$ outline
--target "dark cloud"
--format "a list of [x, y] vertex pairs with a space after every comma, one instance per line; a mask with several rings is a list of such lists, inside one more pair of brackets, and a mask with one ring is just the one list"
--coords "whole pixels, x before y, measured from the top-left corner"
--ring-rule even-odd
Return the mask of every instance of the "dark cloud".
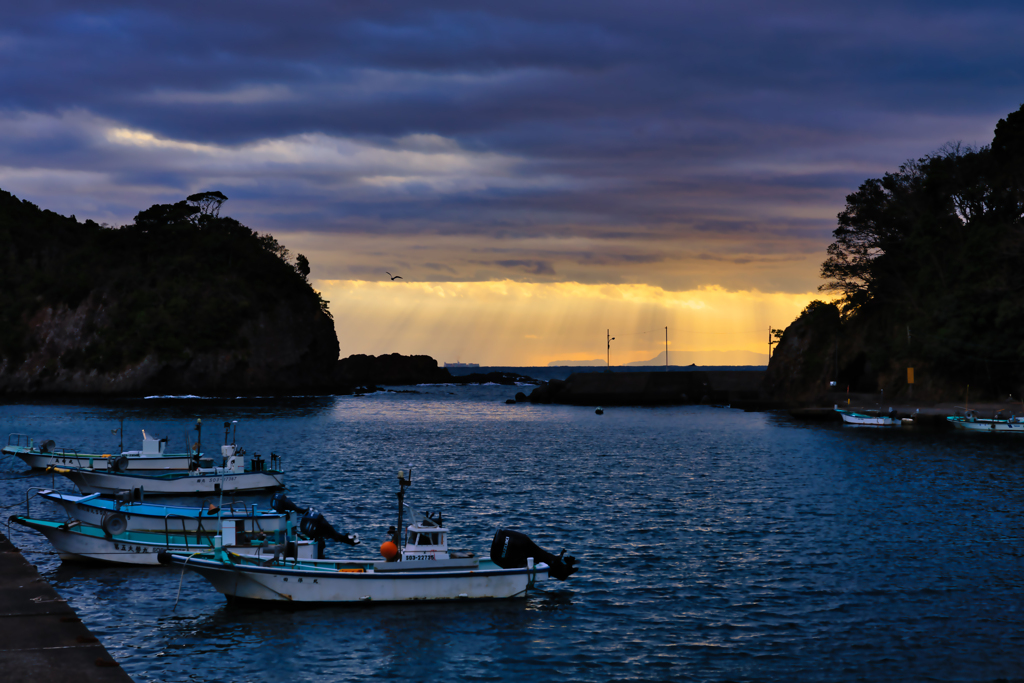
[[[386, 237], [400, 250], [437, 236], [467, 235], [489, 239], [493, 254], [510, 244], [546, 239], [554, 243], [485, 262], [534, 276], [563, 275], [562, 262], [601, 267], [599, 278], [630, 280], [684, 252], [735, 264], [823, 250], [845, 197], [862, 182], [952, 140], [986, 144], [996, 121], [1024, 101], [1021, 40], [1024, 8], [1019, 2], [864, 2], [844, 4], [797, 1], [657, 2], [384, 3], [272, 2], [77, 3], [56, 1], [6, 6], [0, 38], [0, 186], [55, 210], [123, 221], [151, 203], [173, 201], [196, 190], [219, 189], [233, 199], [225, 210], [257, 229]], [[476, 275], [434, 262], [428, 269], [455, 279]], [[349, 273], [368, 267], [355, 255]], [[464, 253], [459, 263], [482, 262]]]
[[525, 260], [500, 260], [493, 263], [504, 268], [523, 271], [529, 274], [538, 275], [546, 275], [555, 276], [555, 271], [551, 264], [545, 261]]

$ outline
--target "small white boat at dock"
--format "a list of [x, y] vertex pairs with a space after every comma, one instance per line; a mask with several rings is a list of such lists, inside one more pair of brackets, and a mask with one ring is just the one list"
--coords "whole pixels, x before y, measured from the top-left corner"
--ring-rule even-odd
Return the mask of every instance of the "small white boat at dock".
[[236, 530], [234, 521], [225, 521], [221, 536], [206, 534], [169, 534], [154, 532], [111, 530], [74, 520], [62, 522], [34, 519], [19, 515], [11, 517], [10, 521], [40, 532], [45, 536], [63, 560], [89, 560], [136, 565], [159, 565], [158, 556], [161, 552], [171, 552], [187, 556], [214, 550], [222, 541], [225, 550], [238, 557], [249, 557], [256, 563], [272, 561], [275, 556], [283, 556], [289, 553], [300, 559], [313, 557], [317, 544], [308, 540], [287, 541], [283, 531], [261, 538]]
[[[528, 537], [515, 531], [499, 530], [493, 539], [490, 559], [479, 558], [470, 553], [450, 553], [448, 545], [449, 531], [440, 518], [418, 515], [417, 521], [405, 528], [404, 541], [397, 531], [380, 547], [385, 560], [291, 560], [265, 563], [224, 550], [200, 556], [190, 557], [172, 553], [162, 553], [159, 561], [185, 567], [200, 574], [229, 599], [310, 604], [342, 604], [378, 602], [499, 599], [524, 598], [537, 582], [552, 576], [563, 580], [576, 571], [575, 558], [552, 555], [537, 547]], [[397, 529], [402, 529], [404, 489], [412, 482], [400, 470], [399, 519]]]
[[12, 455], [21, 459], [34, 469], [44, 469], [55, 466], [62, 467], [78, 467], [96, 469], [112, 469], [140, 471], [186, 470], [194, 457], [187, 453], [166, 453], [167, 440], [150, 437], [143, 431], [142, 450], [124, 451], [119, 454], [80, 453], [75, 449], [59, 447], [51, 440], [45, 440], [36, 446], [34, 439], [24, 434], [13, 433], [8, 435], [8, 443], [0, 451], [5, 455]]
[[70, 479], [83, 494], [98, 493], [112, 494], [121, 491], [140, 491], [147, 495], [201, 495], [258, 491], [284, 488], [283, 477], [278, 456], [272, 454], [270, 467], [264, 468], [262, 460], [255, 459], [252, 467], [246, 470], [244, 457], [241, 452], [237, 452], [234, 445], [221, 446], [225, 463], [224, 467], [205, 467], [190, 471], [158, 473], [146, 473], [118, 472], [108, 469], [73, 468], [53, 467], [49, 469]]
[[975, 410], [966, 410], [964, 415], [947, 416], [947, 421], [956, 429], [974, 432], [991, 433], [1011, 433], [1024, 434], [1024, 418], [1016, 417], [1012, 414], [1000, 419], [998, 412], [994, 418], [979, 418]]
[[217, 529], [218, 520], [235, 522], [239, 531], [246, 533], [274, 533], [286, 530], [286, 515], [270, 509], [257, 509], [257, 505], [230, 501], [223, 503], [219, 506], [193, 507], [160, 504], [142, 501], [125, 501], [98, 493], [86, 495], [74, 495], [46, 489], [38, 491], [37, 496], [62, 507], [69, 518], [105, 528], [110, 524], [123, 525], [128, 531], [181, 532], [197, 532], [214, 533]]
[[899, 418], [891, 408], [888, 414], [879, 414], [874, 411], [868, 412], [859, 412], [845, 409], [841, 409], [835, 406], [835, 411], [839, 413], [842, 419], [845, 424], [876, 426], [892, 426], [902, 424], [901, 418]]

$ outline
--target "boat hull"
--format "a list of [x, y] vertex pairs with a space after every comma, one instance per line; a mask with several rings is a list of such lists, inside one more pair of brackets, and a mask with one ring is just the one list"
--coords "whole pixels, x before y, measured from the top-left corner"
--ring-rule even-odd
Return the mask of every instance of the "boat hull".
[[[213, 540], [212, 536], [204, 536], [197, 542], [193, 539], [189, 544], [168, 542], [157, 534], [143, 534], [128, 532], [115, 536], [106, 535], [99, 529], [90, 525], [72, 526], [55, 522], [17, 517], [13, 521], [38, 531], [47, 538], [62, 560], [81, 561], [85, 560], [132, 565], [157, 565], [159, 553], [166, 551], [187, 556], [199, 552], [208, 552], [212, 550]], [[272, 559], [273, 551], [268, 553], [266, 547], [237, 545], [227, 547], [233, 553], [250, 556], [263, 560]], [[300, 541], [297, 546], [300, 559], [311, 558], [315, 556], [315, 544]]]
[[959, 416], [950, 416], [946, 419], [954, 428], [971, 432], [992, 433], [1009, 433], [1024, 434], [1024, 422], [1017, 420], [1002, 420], [979, 418], [970, 419]]
[[54, 468], [54, 470], [70, 479], [82, 493], [114, 493], [127, 490], [141, 489], [145, 494], [158, 495], [198, 495], [258, 491], [284, 488], [282, 471], [274, 471], [215, 474], [189, 473], [150, 475], [112, 472], [79, 468]]
[[[106, 470], [108, 463], [114, 456], [110, 454], [82, 454], [61, 452], [55, 453], [41, 453], [38, 449], [14, 446], [9, 446], [2, 449], [3, 454], [17, 456], [33, 469], [45, 469], [52, 466], [63, 467], [89, 468]], [[174, 454], [153, 456], [126, 453], [129, 471], [150, 471], [187, 470], [191, 459], [187, 454]]]
[[901, 419], [884, 416], [874, 416], [842, 410], [837, 410], [840, 414], [844, 423], [847, 424], [873, 426], [893, 426], [901, 424]]
[[215, 530], [218, 520], [234, 521], [239, 531], [249, 533], [274, 533], [284, 531], [287, 523], [285, 515], [269, 511], [256, 513], [255, 508], [246, 508], [244, 513], [226, 506], [217, 514], [211, 514], [204, 508], [136, 503], [117, 504], [113, 500], [63, 494], [53, 491], [43, 490], [38, 494], [41, 498], [61, 506], [69, 517], [85, 523], [100, 526], [112, 515], [117, 514], [124, 518], [127, 531], [180, 532], [197, 532], [201, 528], [208, 532]]
[[482, 561], [476, 569], [379, 572], [373, 570], [373, 562], [357, 567], [352, 563], [337, 562], [333, 571], [313, 571], [285, 566], [261, 567], [236, 565], [208, 559], [192, 558], [186, 563], [181, 555], [171, 558], [171, 564], [183, 564], [204, 577], [219, 592], [230, 598], [299, 604], [347, 604], [381, 602], [479, 600], [525, 598], [533, 582], [547, 579], [547, 565], [539, 564], [534, 568], [502, 569], [488, 561]]

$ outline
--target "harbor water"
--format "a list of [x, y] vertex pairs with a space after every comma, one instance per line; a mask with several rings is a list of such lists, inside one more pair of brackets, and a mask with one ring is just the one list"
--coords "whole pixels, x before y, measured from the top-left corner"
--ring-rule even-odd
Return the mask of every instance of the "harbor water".
[[[473, 603], [365, 605], [297, 610], [233, 606], [195, 574], [168, 567], [138, 568], [62, 563], [42, 536], [13, 524], [4, 529], [136, 681], [376, 681], [380, 679], [490, 681], [988, 681], [1024, 678], [1024, 437], [979, 435], [909, 428], [868, 428], [795, 421], [783, 412], [748, 413], [720, 407], [608, 408], [599, 417], [592, 408], [504, 403], [518, 387], [421, 386], [363, 396], [256, 399], [159, 398], [94, 402], [8, 403], [0, 406], [0, 429], [81, 451], [115, 453], [123, 418], [125, 449], [138, 449], [142, 434], [171, 437], [168, 451], [181, 451], [198, 418], [203, 418], [203, 451], [218, 452], [225, 421], [238, 420], [238, 441], [250, 454], [281, 455], [291, 500], [316, 507], [341, 531], [361, 534], [362, 547], [328, 546], [333, 557], [372, 557], [396, 520], [397, 469], [413, 469], [408, 499], [419, 510], [442, 513], [455, 548], [486, 554], [496, 528], [520, 529], [545, 549], [577, 556], [581, 570], [566, 582], [545, 581], [524, 600]], [[58, 475], [29, 472], [20, 459], [0, 462], [2, 503], [7, 515], [24, 513], [26, 489], [39, 485], [74, 492]], [[32, 514], [59, 520], [58, 509], [34, 498]]]

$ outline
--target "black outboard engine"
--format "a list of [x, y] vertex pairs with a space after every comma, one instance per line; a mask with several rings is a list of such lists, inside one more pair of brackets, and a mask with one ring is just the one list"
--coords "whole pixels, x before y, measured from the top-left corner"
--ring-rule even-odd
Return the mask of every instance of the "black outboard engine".
[[272, 497], [270, 505], [274, 511], [282, 514], [290, 511], [302, 514], [306, 512], [310, 508], [300, 508], [287, 498], [287, 496], [282, 492], [278, 492]]
[[360, 544], [358, 535], [344, 534], [338, 532], [317, 510], [310, 508], [302, 517], [299, 524], [300, 531], [309, 538], [317, 541], [317, 558], [322, 560], [326, 540], [328, 539], [354, 546]]
[[566, 580], [569, 576], [577, 571], [576, 560], [573, 556], [564, 556], [564, 548], [560, 555], [556, 556], [540, 548], [525, 534], [512, 530], [499, 529], [493, 538], [490, 554], [491, 560], [504, 569], [527, 567], [527, 558], [533, 558], [536, 563], [543, 562], [549, 566], [549, 575], [560, 580]]

